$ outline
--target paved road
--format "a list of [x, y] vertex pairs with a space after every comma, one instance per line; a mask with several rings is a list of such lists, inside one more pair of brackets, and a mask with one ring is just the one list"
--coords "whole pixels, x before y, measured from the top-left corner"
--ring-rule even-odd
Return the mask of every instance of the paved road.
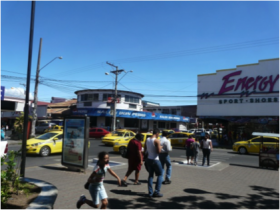
[[[211, 153], [210, 160], [210, 164], [225, 163], [236, 165], [242, 165], [256, 167], [258, 166], [258, 157], [256, 154], [242, 155], [239, 154], [227, 149], [216, 149]], [[61, 162], [61, 154], [53, 154], [47, 157], [42, 157], [34, 155], [28, 155], [26, 159], [26, 167], [30, 167], [48, 165]], [[112, 146], [106, 146], [101, 143], [101, 140], [97, 140], [91, 139], [90, 142], [91, 142], [89, 152], [89, 159], [95, 158], [100, 151], [106, 151], [110, 153], [110, 157], [120, 157], [120, 154], [113, 152]], [[186, 159], [185, 152], [184, 148], [174, 147], [172, 152], [170, 153], [171, 159], [173, 158], [185, 160]], [[10, 145], [8, 150], [19, 150], [21, 147], [21, 145]], [[201, 164], [202, 154], [200, 151], [199, 158], [199, 162]]]

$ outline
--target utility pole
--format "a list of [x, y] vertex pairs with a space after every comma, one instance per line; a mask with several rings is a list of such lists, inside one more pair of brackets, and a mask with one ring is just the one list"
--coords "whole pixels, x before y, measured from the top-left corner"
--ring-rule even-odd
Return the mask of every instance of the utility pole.
[[40, 68], [41, 52], [42, 42], [42, 38], [40, 38], [40, 43], [38, 57], [37, 66], [36, 77], [35, 84], [34, 95], [34, 99], [33, 103], [34, 101], [33, 114], [31, 132], [31, 137], [35, 137], [35, 128], [37, 117], [37, 95], [38, 91], [39, 77]]
[[113, 105], [114, 103], [113, 114], [113, 126], [112, 131], [115, 131], [116, 129], [116, 107], [117, 91], [118, 75], [119, 74], [125, 70], [118, 70], [118, 66], [116, 66], [108, 62], [105, 62], [109, 65], [116, 68], [116, 69], [117, 70], [113, 71], [110, 72], [116, 75], [115, 78], [115, 92], [114, 101]]

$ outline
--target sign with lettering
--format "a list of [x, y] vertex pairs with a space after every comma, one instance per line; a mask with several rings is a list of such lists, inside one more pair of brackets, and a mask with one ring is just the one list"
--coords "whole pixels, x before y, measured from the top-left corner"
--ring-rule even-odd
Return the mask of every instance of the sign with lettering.
[[[150, 119], [157, 120], [170, 121], [189, 122], [189, 117], [179, 116], [180, 115], [163, 114], [159, 113], [143, 112], [139, 111], [121, 110], [117, 110], [116, 113], [116, 117], [129, 118], [146, 119], [146, 120]], [[79, 108], [81, 109], [74, 110], [72, 111], [73, 115], [79, 115], [96, 116], [102, 116], [111, 117], [110, 110], [110, 109], [89, 108]]]
[[198, 98], [197, 115], [200, 116], [221, 115], [226, 116], [274, 116], [279, 115], [279, 59], [271, 59], [267, 60], [262, 60], [256, 64], [237, 66], [237, 69], [221, 70], [218, 71], [214, 74], [202, 75], [198, 75]]

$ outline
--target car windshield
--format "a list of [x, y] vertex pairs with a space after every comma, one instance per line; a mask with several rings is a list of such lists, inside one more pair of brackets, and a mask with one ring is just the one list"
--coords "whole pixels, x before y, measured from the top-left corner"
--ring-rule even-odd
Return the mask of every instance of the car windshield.
[[121, 132], [117, 131], [115, 135], [118, 136], [122, 136], [126, 133], [125, 132]]
[[40, 136], [36, 137], [36, 139], [45, 140], [47, 140], [55, 136], [56, 135], [58, 134], [56, 133], [46, 133]]

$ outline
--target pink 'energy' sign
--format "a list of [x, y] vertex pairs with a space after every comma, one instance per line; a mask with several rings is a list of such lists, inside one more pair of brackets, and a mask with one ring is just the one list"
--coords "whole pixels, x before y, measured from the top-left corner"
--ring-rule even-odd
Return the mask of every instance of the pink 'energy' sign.
[[277, 81], [279, 78], [279, 73], [273, 80], [273, 75], [262, 77], [264, 76], [248, 77], [250, 78], [246, 77], [240, 78], [237, 80], [233, 78], [232, 77], [240, 75], [242, 72], [241, 70], [236, 72], [227, 75], [223, 77], [224, 82], [218, 94], [219, 95], [220, 95], [229, 91], [233, 90], [236, 91], [241, 85], [241, 90], [245, 90], [248, 91], [252, 86], [254, 91], [258, 89], [260, 91], [264, 91], [267, 87], [269, 84], [269, 92], [273, 92], [274, 86]]

